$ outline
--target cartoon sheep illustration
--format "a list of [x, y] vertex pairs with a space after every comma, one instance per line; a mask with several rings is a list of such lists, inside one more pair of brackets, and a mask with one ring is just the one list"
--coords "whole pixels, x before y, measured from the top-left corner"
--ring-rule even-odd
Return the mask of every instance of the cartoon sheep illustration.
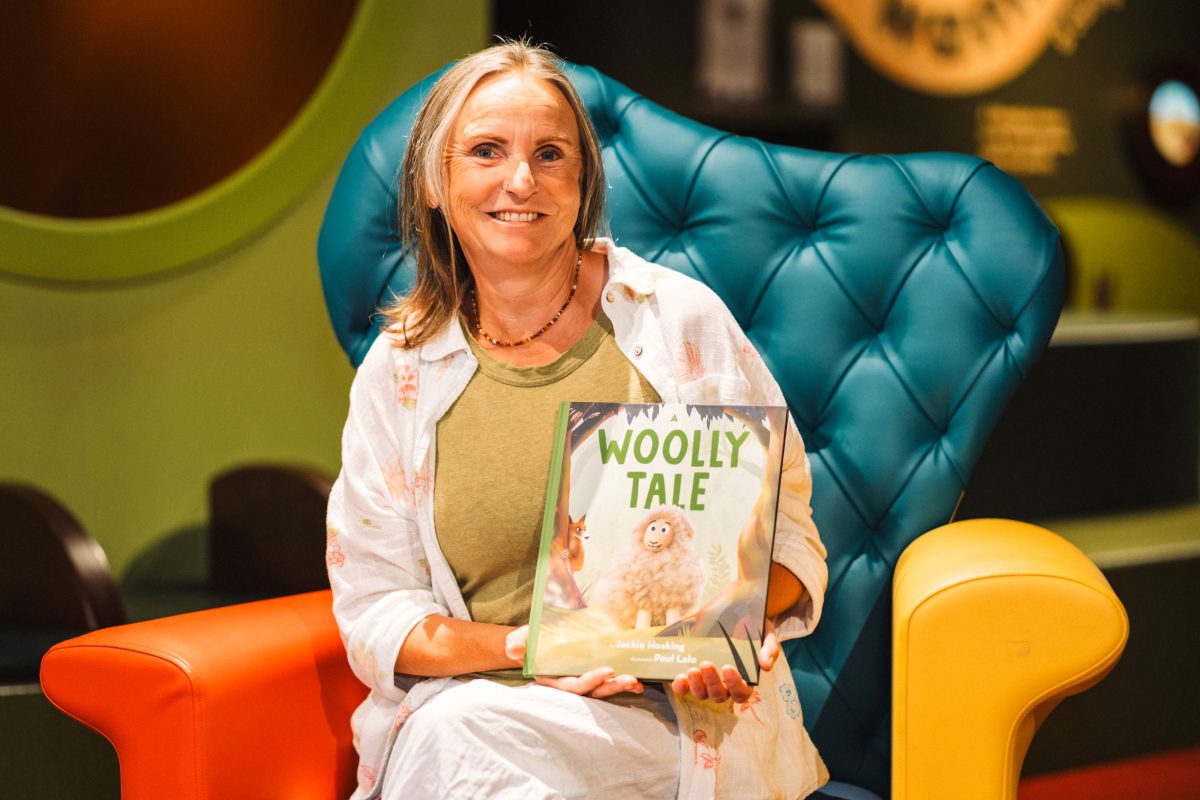
[[704, 583], [704, 574], [700, 558], [694, 547], [695, 531], [690, 521], [679, 508], [663, 505], [654, 509], [635, 526], [628, 546], [614, 558], [611, 568], [599, 579], [589, 602], [590, 606], [606, 612], [624, 628], [644, 628], [653, 625], [670, 625], [677, 621], [698, 603]]

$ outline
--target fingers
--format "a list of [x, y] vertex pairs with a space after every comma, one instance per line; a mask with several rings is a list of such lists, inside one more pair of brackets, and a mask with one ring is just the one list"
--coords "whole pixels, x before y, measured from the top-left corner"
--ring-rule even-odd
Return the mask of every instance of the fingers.
[[622, 693], [632, 693], [639, 694], [644, 691], [644, 686], [638, 679], [631, 675], [617, 675], [605, 681], [589, 694], [593, 697], [601, 699]]
[[625, 692], [640, 693], [644, 690], [643, 684], [632, 675], [616, 675], [611, 668], [599, 668], [578, 676], [548, 677], [540, 677], [535, 680], [540, 684], [581, 695], [587, 695], [601, 699]]
[[527, 643], [528, 631], [528, 624], [514, 629], [506, 635], [504, 648], [505, 656], [515, 662], [521, 662], [524, 658]]
[[682, 696], [690, 695], [700, 700], [711, 700], [715, 702], [724, 702], [731, 699], [742, 703], [751, 696], [753, 689], [733, 666], [726, 665], [719, 669], [710, 662], [704, 662], [677, 676], [672, 682], [672, 690]]
[[759, 664], [764, 671], [770, 671], [779, 657], [781, 650], [777, 637], [773, 630], [769, 630], [762, 642], [759, 652]]
[[726, 688], [728, 692], [729, 698], [738, 703], [742, 703], [749, 699], [753, 692], [753, 688], [745, 681], [737, 670], [730, 666], [726, 665], [722, 670]]
[[779, 657], [781, 650], [773, 620], [767, 618], [765, 626], [764, 635], [759, 652], [759, 665], [765, 671], [770, 671]]

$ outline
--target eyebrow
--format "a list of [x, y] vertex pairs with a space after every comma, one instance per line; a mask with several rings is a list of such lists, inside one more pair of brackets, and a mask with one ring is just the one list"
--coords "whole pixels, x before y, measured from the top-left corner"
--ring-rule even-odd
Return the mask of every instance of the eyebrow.
[[[509, 142], [508, 138], [494, 131], [490, 131], [486, 128], [481, 128], [475, 131], [469, 130], [464, 131], [463, 140], [488, 140], [507, 145]], [[552, 143], [563, 143], [577, 146], [578, 142], [573, 142], [569, 137], [560, 135], [553, 135], [540, 138], [535, 141], [535, 146], [540, 147]]]

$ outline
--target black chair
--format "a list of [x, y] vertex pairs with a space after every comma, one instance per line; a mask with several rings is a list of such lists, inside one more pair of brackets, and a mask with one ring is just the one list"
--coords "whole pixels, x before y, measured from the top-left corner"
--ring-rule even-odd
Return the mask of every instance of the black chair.
[[0, 682], [36, 682], [42, 654], [58, 641], [96, 629], [126, 622], [124, 605], [103, 550], [78, 521], [59, 501], [36, 487], [20, 483], [4, 483], [0, 485], [0, 581]]

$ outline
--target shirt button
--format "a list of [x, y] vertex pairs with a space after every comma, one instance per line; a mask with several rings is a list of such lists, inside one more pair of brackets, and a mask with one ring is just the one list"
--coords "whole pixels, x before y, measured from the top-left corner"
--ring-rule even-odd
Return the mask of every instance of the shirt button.
[[642, 345], [635, 345], [632, 350], [634, 356], [636, 357], [641, 355], [643, 351]]
[[615, 302], [616, 297], [614, 292], [610, 290], [607, 293], [605, 297], [608, 302], [611, 303]]

